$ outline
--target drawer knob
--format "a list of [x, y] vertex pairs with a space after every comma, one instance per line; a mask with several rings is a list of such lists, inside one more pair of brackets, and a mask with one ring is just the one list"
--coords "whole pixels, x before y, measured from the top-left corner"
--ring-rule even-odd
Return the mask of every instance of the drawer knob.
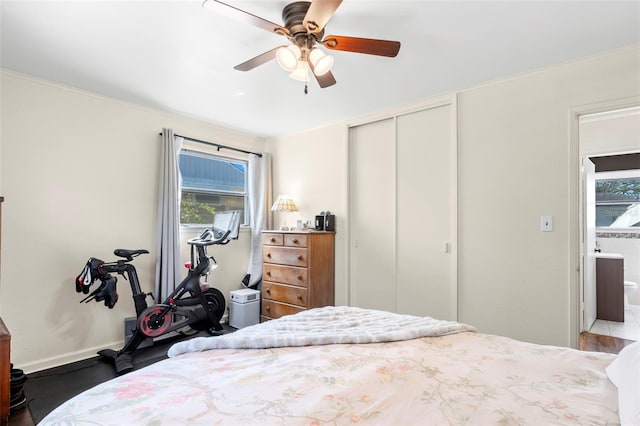
[[271, 271], [266, 271], [266, 275], [271, 276]]
[[298, 244], [298, 239], [295, 239], [294, 237], [293, 242], [294, 244]]
[[301, 295], [297, 295], [297, 299], [300, 300], [302, 300], [302, 296]]
[[266, 289], [265, 291], [267, 294], [271, 294], [271, 293], [270, 289]]
[[270, 243], [271, 241], [272, 243], [276, 241], [277, 240], [273, 237], [271, 237], [270, 239]]
[[303, 278], [303, 276], [302, 275], [298, 275], [297, 278], [298, 280], [302, 280]]
[[267, 258], [271, 258], [271, 253], [267, 253], [266, 256]]
[[302, 255], [298, 255], [297, 258], [299, 260], [303, 260], [303, 256]]
[[266, 311], [270, 311], [270, 306], [267, 305], [265, 308]]

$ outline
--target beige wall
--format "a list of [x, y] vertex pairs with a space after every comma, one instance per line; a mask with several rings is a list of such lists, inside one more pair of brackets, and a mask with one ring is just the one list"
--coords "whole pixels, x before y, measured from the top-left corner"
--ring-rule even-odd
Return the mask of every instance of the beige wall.
[[[96, 350], [106, 347], [118, 349], [123, 345], [123, 318], [135, 315], [128, 280], [118, 279], [119, 301], [112, 311], [99, 303], [79, 304], [83, 296], [75, 292], [74, 279], [90, 256], [111, 261], [114, 248], [147, 248], [151, 254], [135, 260], [143, 289], [151, 292], [155, 274], [157, 186], [160, 142], [159, 133], [163, 127], [173, 128], [177, 133], [255, 151], [264, 150], [264, 141], [173, 114], [148, 109], [2, 71], [1, 192], [4, 196], [2, 240], [2, 282], [0, 288], [0, 314], [12, 333], [12, 361], [29, 372], [94, 355]], [[225, 246], [225, 251], [211, 250], [221, 265], [212, 278], [226, 296], [229, 290], [238, 288], [246, 267], [249, 234], [244, 232], [239, 240]]]
[[[274, 199], [280, 194], [287, 194], [292, 197], [298, 208], [298, 212], [288, 214], [286, 218], [287, 225], [293, 225], [297, 219], [314, 221], [315, 215], [327, 210], [336, 215], [336, 231], [335, 248], [336, 262], [335, 279], [336, 283], [335, 300], [336, 305], [346, 305], [348, 301], [346, 267], [345, 263], [347, 238], [346, 223], [346, 124], [340, 123], [320, 129], [312, 130], [305, 133], [274, 138], [267, 141], [267, 151], [272, 152], [273, 164], [273, 187]], [[283, 225], [284, 213], [274, 213], [274, 224], [276, 228]]]
[[[570, 203], [577, 203], [577, 187], [575, 183], [577, 152], [572, 153], [570, 138], [570, 111], [580, 106], [640, 95], [640, 50], [636, 47], [501, 80], [458, 91], [459, 307], [459, 320], [474, 325], [482, 332], [505, 335], [533, 342], [558, 345], [575, 345], [576, 328], [577, 254], [572, 239], [577, 227], [577, 209]], [[336, 210], [342, 216], [346, 210], [346, 182], [343, 177], [346, 161], [346, 136], [338, 125], [293, 136], [275, 138], [268, 141], [269, 150], [274, 152], [275, 192], [290, 192], [314, 206], [304, 216], [326, 207]], [[343, 216], [339, 228], [336, 264], [336, 295], [347, 295], [347, 243]], [[554, 231], [547, 234], [540, 231], [540, 215], [553, 215]], [[339, 296], [336, 303], [346, 302], [345, 296]], [[317, 154], [325, 147], [327, 155]]]
[[[572, 145], [570, 112], [582, 106], [638, 95], [640, 91], [640, 57], [638, 49], [634, 48], [572, 63], [462, 92], [459, 99], [460, 301], [460, 320], [476, 325], [483, 331], [510, 336], [536, 342], [561, 345], [575, 344], [576, 329], [577, 247], [571, 241], [577, 226], [577, 150]], [[540, 231], [540, 215], [553, 215], [554, 231], [547, 234]]]

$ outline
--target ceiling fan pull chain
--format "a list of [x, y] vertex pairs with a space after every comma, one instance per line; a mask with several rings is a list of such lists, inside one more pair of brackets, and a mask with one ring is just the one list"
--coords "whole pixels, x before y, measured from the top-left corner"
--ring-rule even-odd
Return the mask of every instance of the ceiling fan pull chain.
[[304, 92], [306, 96], [308, 93], [308, 86], [306, 82], [305, 83]]

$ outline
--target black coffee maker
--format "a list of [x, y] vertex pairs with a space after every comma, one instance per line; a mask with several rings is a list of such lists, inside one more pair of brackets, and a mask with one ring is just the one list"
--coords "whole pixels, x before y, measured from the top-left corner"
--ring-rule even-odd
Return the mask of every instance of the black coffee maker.
[[335, 215], [333, 215], [328, 211], [323, 211], [318, 215], [316, 215], [315, 220], [315, 230], [320, 231], [335, 231]]

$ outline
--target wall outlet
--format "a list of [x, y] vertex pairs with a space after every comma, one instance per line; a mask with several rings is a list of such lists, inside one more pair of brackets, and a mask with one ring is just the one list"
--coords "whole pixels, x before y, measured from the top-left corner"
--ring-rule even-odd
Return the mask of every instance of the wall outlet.
[[553, 220], [552, 216], [541, 216], [540, 228], [542, 232], [549, 232], [553, 231]]

